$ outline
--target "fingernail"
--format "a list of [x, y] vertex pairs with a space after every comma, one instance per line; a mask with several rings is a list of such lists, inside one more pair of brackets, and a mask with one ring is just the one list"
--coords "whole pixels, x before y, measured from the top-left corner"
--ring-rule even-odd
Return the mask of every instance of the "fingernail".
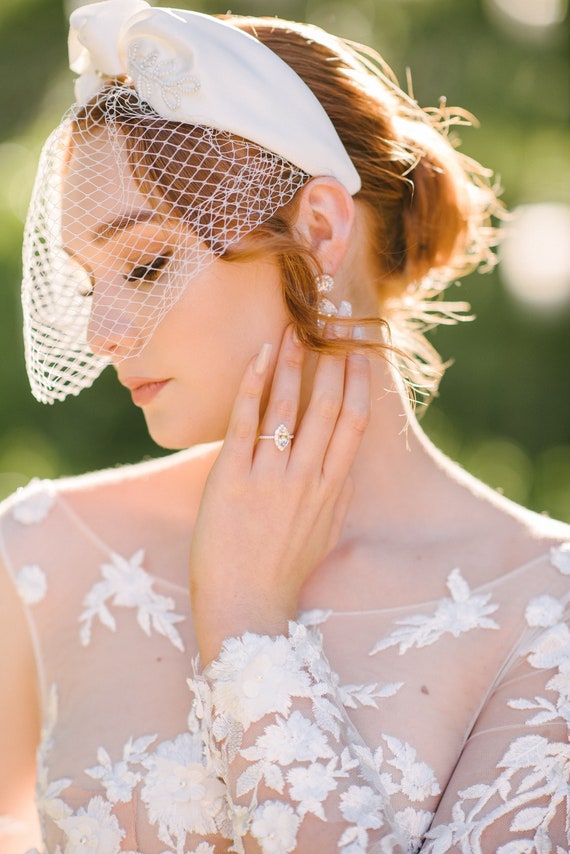
[[294, 344], [298, 345], [300, 344], [300, 340], [295, 326], [292, 326], [291, 337]]
[[256, 358], [254, 365], [254, 370], [256, 374], [260, 375], [264, 374], [267, 369], [271, 352], [272, 346], [270, 343], [264, 343]]

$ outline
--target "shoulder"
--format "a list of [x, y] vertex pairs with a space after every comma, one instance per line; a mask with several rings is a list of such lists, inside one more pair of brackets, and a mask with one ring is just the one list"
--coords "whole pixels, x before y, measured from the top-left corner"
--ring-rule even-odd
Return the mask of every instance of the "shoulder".
[[219, 449], [219, 445], [205, 445], [157, 459], [57, 480], [35, 480], [0, 504], [0, 541], [2, 554], [9, 572], [16, 573], [15, 567], [34, 563], [37, 555], [61, 556], [73, 531], [93, 537], [121, 552], [130, 553], [143, 543], [162, 547], [173, 540], [186, 539], [198, 509], [205, 481]]
[[[499, 496], [490, 498], [490, 511], [487, 531], [490, 547], [488, 554], [489, 559], [483, 570], [482, 584], [486, 582], [493, 586], [493, 594], [514, 612], [519, 609], [525, 626], [532, 629], [532, 624], [528, 622], [528, 612], [539, 600], [544, 605], [555, 601], [560, 603], [567, 598], [570, 587], [570, 525], [522, 507]], [[484, 538], [486, 530], [480, 529], [479, 535]]]
[[51, 509], [60, 500], [79, 508], [100, 514], [104, 508], [115, 509], [118, 503], [125, 508], [125, 502], [140, 506], [149, 498], [155, 508], [159, 503], [157, 499], [162, 491], [180, 492], [184, 489], [190, 499], [195, 492], [201, 494], [205, 481], [219, 448], [218, 444], [196, 446], [191, 449], [159, 458], [54, 480], [34, 479], [0, 503], [0, 520], [12, 520], [26, 527], [46, 521]]
[[481, 568], [479, 583], [486, 583], [534, 562], [549, 561], [552, 550], [570, 542], [570, 525], [541, 513], [529, 510], [481, 482], [454, 463], [449, 462], [448, 470], [451, 474], [452, 489], [451, 500], [456, 520], [462, 520], [458, 523], [459, 537]]
[[116, 531], [118, 523], [124, 531], [143, 531], [146, 537], [159, 530], [171, 533], [178, 528], [188, 529], [197, 513], [206, 479], [219, 450], [219, 444], [199, 446], [156, 459], [58, 481], [57, 492], [63, 503], [82, 519], [95, 526], [103, 538], [108, 540], [107, 533]]
[[56, 498], [56, 486], [54, 481], [34, 479], [25, 487], [19, 489], [0, 504], [0, 542], [2, 557], [8, 571], [13, 567], [12, 552], [17, 549], [19, 543], [23, 544], [34, 539], [34, 531], [46, 523], [51, 514]]

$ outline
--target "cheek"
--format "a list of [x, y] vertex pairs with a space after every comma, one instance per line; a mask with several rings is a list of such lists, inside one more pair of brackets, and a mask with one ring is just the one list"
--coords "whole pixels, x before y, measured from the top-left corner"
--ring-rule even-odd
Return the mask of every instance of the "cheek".
[[207, 358], [223, 363], [226, 372], [241, 374], [247, 362], [267, 340], [277, 347], [289, 318], [283, 301], [278, 269], [272, 264], [246, 264], [218, 262], [202, 275], [189, 282], [187, 288], [163, 325], [169, 348], [178, 347], [181, 354], [191, 350], [201, 362]]

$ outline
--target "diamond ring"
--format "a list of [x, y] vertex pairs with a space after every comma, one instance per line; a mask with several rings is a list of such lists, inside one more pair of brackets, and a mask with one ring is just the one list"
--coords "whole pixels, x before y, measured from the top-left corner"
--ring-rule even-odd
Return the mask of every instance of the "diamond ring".
[[273, 440], [278, 450], [283, 451], [288, 447], [294, 437], [294, 433], [292, 435], [284, 424], [280, 424], [276, 429], [274, 433], [270, 435], [262, 435], [258, 436], [258, 439], [269, 439]]

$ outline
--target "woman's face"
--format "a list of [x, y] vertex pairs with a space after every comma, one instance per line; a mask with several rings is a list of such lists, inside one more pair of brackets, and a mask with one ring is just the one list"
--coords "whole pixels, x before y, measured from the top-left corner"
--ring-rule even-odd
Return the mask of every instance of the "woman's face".
[[[65, 175], [62, 226], [64, 243], [72, 256], [90, 275], [92, 286], [88, 339], [93, 352], [110, 358], [121, 382], [131, 390], [134, 403], [142, 407], [150, 434], [158, 444], [171, 448], [182, 448], [196, 443], [220, 439], [224, 436], [237, 388], [246, 364], [265, 342], [273, 342], [275, 353], [288, 320], [281, 293], [280, 275], [276, 262], [267, 259], [245, 262], [214, 260], [177, 221], [160, 217], [139, 191], [125, 164], [120, 164], [102, 133], [74, 149]], [[179, 296], [153, 331], [153, 324], [165, 305], [161, 292], [167, 281]], [[198, 273], [181, 271], [180, 257], [191, 256], [193, 262], [208, 259]]]

